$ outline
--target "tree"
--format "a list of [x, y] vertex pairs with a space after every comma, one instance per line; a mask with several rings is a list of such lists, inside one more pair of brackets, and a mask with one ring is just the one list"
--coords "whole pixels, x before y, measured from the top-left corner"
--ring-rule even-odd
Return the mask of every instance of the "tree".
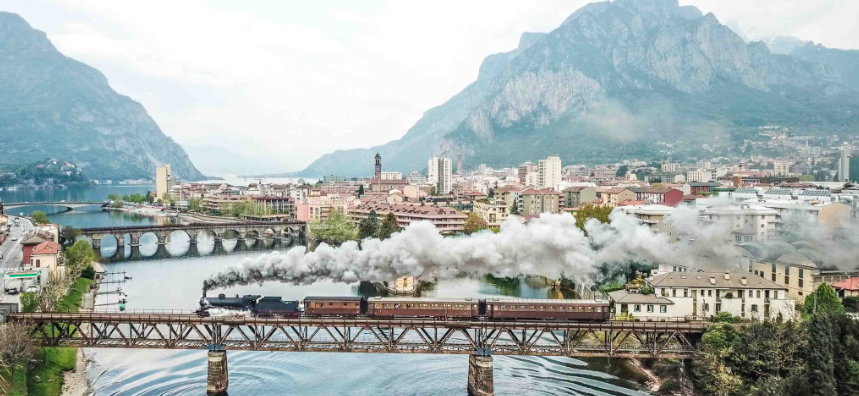
[[856, 313], [859, 312], [859, 297], [854, 296], [850, 297], [845, 297], [842, 301], [843, 306], [846, 312]]
[[362, 185], [359, 185], [358, 193], [357, 194], [359, 198], [365, 194], [364, 188], [362, 183]]
[[115, 201], [120, 199], [120, 198], [117, 194], [113, 193], [109, 193], [111, 194], [108, 194], [107, 199], [111, 201]]
[[845, 311], [841, 301], [836, 292], [831, 286], [823, 282], [816, 290], [808, 295], [805, 300], [803, 306], [803, 315], [806, 317], [816, 314], [843, 313]]
[[385, 218], [378, 230], [377, 236], [380, 240], [384, 240], [388, 238], [395, 233], [401, 231], [397, 220], [394, 214], [391, 211]]
[[813, 181], [814, 179], [814, 177], [810, 175], [802, 175], [799, 180], [804, 182], [809, 181]]
[[592, 218], [596, 219], [602, 223], [609, 223], [609, 216], [613, 209], [611, 206], [600, 206], [591, 204], [587, 204], [578, 210], [575, 215], [577, 227], [584, 231], [586, 231], [584, 227], [587, 220]]
[[65, 244], [67, 244], [74, 241], [76, 237], [80, 235], [80, 230], [73, 227], [73, 226], [68, 225], [62, 228], [61, 235]]
[[518, 205], [517, 201], [514, 201], [514, 202], [511, 208], [510, 209], [510, 214], [515, 215], [519, 215], [521, 214]]
[[65, 290], [63, 277], [54, 273], [50, 273], [46, 282], [42, 285], [39, 297], [39, 307], [42, 312], [50, 312], [54, 311], [59, 301], [64, 294]]
[[202, 208], [201, 199], [197, 198], [191, 198], [188, 205], [189, 210], [199, 211]]
[[97, 260], [96, 255], [92, 248], [91, 244], [86, 240], [80, 240], [75, 242], [72, 246], [66, 249], [64, 253], [65, 256], [66, 268], [69, 280], [73, 281], [78, 278], [84, 269], [91, 265], [91, 263]]
[[30, 217], [32, 217], [35, 222], [39, 224], [45, 224], [49, 223], [49, 221], [46, 215], [43, 211], [35, 211], [31, 213]]
[[375, 236], [378, 231], [379, 227], [377, 215], [375, 211], [371, 210], [366, 219], [362, 219], [359, 225], [358, 236], [359, 240]]
[[9, 379], [13, 377], [16, 366], [21, 363], [26, 363], [34, 357], [36, 347], [33, 339], [30, 335], [30, 326], [23, 323], [10, 322], [0, 325], [0, 361], [9, 373]]
[[[835, 367], [833, 348], [834, 348], [833, 336], [834, 330], [832, 325], [830, 316], [822, 311], [818, 311], [811, 319], [809, 325], [809, 334], [808, 355], [806, 373], [806, 377], [810, 394], [823, 396], [836, 394], [835, 389], [834, 367]], [[822, 296], [819, 301], [823, 302]]]
[[22, 308], [22, 312], [26, 313], [30, 313], [34, 312], [38, 309], [39, 305], [39, 298], [37, 294], [33, 292], [29, 292], [20, 294], [20, 301]]
[[434, 186], [433, 186], [430, 193], [431, 196], [437, 196], [438, 194], [437, 188]]
[[464, 230], [464, 234], [468, 235], [488, 228], [488, 224], [479, 216], [473, 212], [468, 215], [465, 221]]
[[628, 171], [628, 166], [626, 165], [621, 165], [618, 169], [616, 173], [616, 176], [619, 177], [625, 177]]
[[308, 225], [311, 232], [318, 240], [338, 245], [349, 240], [355, 240], [359, 232], [350, 218], [338, 210], [332, 210], [325, 220], [317, 220], [311, 221]]

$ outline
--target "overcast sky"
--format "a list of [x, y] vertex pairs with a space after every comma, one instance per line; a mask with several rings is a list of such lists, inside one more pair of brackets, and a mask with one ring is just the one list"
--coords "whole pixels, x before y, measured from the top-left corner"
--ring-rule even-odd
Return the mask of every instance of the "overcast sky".
[[[522, 32], [547, 32], [557, 27], [564, 18], [589, 1], [575, 0], [527, 1], [518, 0], [394, 1], [233, 1], [157, 0], [135, 1], [97, 0], [1, 0], [0, 10], [18, 13], [35, 28], [44, 31], [62, 53], [103, 71], [114, 89], [142, 103], [164, 132], [182, 145], [212, 145], [249, 154], [275, 158], [284, 171], [299, 170], [324, 153], [339, 149], [371, 146], [401, 137], [425, 110], [442, 103], [474, 80], [483, 57], [515, 48]], [[859, 0], [679, 0], [715, 14], [721, 22], [734, 21], [744, 30], [757, 30], [759, 35], [790, 35], [836, 48], [859, 49]]]

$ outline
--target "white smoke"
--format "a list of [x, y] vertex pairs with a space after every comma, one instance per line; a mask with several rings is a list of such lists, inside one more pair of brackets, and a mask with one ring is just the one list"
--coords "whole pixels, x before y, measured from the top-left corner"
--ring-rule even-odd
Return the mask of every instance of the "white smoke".
[[[540, 275], [556, 279], [561, 275], [581, 281], [588, 281], [598, 265], [630, 262], [663, 262], [689, 265], [691, 258], [683, 255], [696, 250], [692, 244], [682, 241], [671, 243], [665, 235], [655, 233], [636, 219], [616, 210], [606, 225], [592, 219], [586, 223], [587, 236], [576, 227], [574, 217], [568, 214], [544, 214], [525, 225], [514, 219], [508, 219], [497, 234], [487, 230], [467, 236], [443, 237], [433, 225], [427, 222], [416, 222], [383, 242], [374, 238], [364, 240], [360, 249], [356, 242], [350, 241], [336, 248], [323, 243], [315, 251], [307, 252], [305, 247], [296, 247], [285, 253], [274, 252], [257, 257], [244, 259], [241, 263], [211, 276], [206, 282], [206, 288], [222, 287], [274, 280], [296, 284], [310, 284], [322, 280], [350, 283], [364, 280], [383, 281], [402, 276], [419, 276], [443, 279], [488, 274], [505, 277], [525, 275]], [[696, 224], [688, 232], [699, 232]]]

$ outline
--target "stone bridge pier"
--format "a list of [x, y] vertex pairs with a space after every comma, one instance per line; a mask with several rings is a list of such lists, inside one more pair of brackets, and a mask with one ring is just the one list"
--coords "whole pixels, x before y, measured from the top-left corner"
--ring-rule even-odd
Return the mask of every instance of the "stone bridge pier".
[[491, 355], [478, 351], [469, 355], [468, 381], [467, 386], [467, 394], [470, 396], [494, 396], [494, 390], [493, 365], [493, 359]]
[[228, 386], [228, 371], [227, 354], [226, 350], [216, 347], [209, 347], [208, 356], [207, 395], [226, 395]]

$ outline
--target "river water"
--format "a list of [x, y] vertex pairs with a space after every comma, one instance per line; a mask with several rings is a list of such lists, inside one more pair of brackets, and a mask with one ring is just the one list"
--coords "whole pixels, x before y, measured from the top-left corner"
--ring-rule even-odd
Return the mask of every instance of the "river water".
[[[229, 351], [229, 392], [233, 395], [458, 395], [465, 394], [468, 360], [466, 355], [253, 352], [248, 351]], [[125, 272], [133, 278], [120, 285], [127, 296], [127, 309], [195, 309], [201, 294], [202, 281], [215, 271], [267, 252], [251, 251], [235, 251], [236, 241], [224, 241], [224, 252], [213, 252], [214, 244], [201, 235], [198, 255], [188, 257], [187, 235], [175, 232], [166, 248], [168, 254], [156, 256], [155, 240], [141, 239], [140, 255], [154, 257], [148, 260], [132, 260], [128, 258], [130, 247], [126, 246], [123, 255], [115, 254], [116, 246], [103, 241], [102, 255], [115, 257], [103, 259], [109, 272]], [[86, 348], [86, 354], [92, 361], [86, 371], [96, 395], [169, 395], [204, 394], [206, 387], [207, 356], [205, 351], [189, 351]], [[536, 357], [496, 356], [494, 360], [495, 391], [497, 395], [547, 395], [568, 394], [613, 395], [645, 394], [642, 377], [621, 360]], [[478, 280], [463, 279], [438, 283], [426, 295], [443, 297], [510, 295], [531, 298], [552, 298], [553, 292], [547, 286], [524, 281], [510, 283], [484, 279]], [[357, 286], [327, 282], [307, 286], [273, 283], [235, 287], [228, 290], [213, 290], [208, 293], [251, 294], [282, 296], [286, 299], [300, 299], [309, 295], [358, 295]], [[95, 208], [48, 215], [54, 223], [79, 227], [89, 227], [152, 224], [162, 219], [135, 216], [121, 212], [103, 212]], [[148, 191], [152, 186], [116, 187], [63, 192], [67, 200], [103, 200], [108, 193], [128, 194]], [[57, 196], [45, 195], [42, 200], [30, 195], [21, 200], [21, 190], [13, 195], [0, 194], [4, 202], [54, 200]], [[115, 309], [116, 295], [102, 295], [97, 298], [97, 304], [110, 304], [98, 308]], [[268, 242], [259, 249], [267, 250], [288, 248]], [[116, 288], [115, 284], [105, 284], [101, 291]]]

